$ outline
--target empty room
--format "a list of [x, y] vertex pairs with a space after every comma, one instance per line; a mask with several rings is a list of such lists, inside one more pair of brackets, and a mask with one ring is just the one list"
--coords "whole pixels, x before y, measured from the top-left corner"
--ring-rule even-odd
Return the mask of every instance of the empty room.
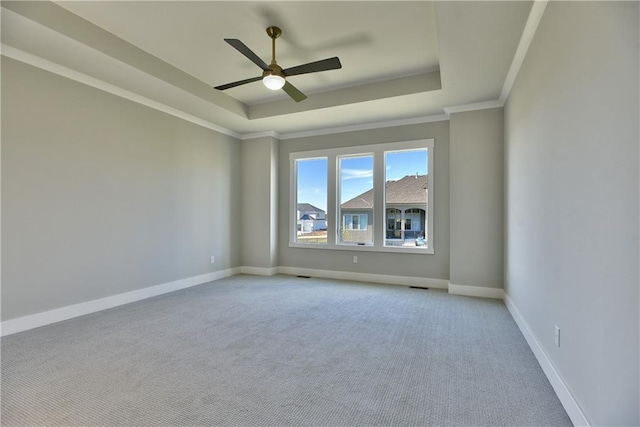
[[1, 426], [184, 426], [640, 426], [640, 2], [627, 1], [1, 1], [1, 282], [0, 286]]

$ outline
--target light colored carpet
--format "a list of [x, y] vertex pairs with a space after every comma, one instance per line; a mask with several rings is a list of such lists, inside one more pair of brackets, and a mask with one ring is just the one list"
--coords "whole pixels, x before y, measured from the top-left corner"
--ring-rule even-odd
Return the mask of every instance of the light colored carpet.
[[2, 425], [98, 425], [335, 426], [572, 425], [505, 306], [500, 301], [453, 296], [443, 291], [284, 276], [260, 277], [241, 275], [11, 336], [2, 339]]

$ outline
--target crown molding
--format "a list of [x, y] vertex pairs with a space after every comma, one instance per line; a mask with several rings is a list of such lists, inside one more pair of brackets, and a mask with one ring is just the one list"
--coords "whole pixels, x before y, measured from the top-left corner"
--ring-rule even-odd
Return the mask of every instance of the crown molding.
[[284, 140], [289, 139], [309, 137], [366, 130], [385, 128], [398, 126], [402, 126], [434, 122], [445, 121], [449, 120], [448, 116], [444, 114], [439, 114], [413, 118], [409, 118], [378, 122], [343, 126], [338, 127], [326, 128], [316, 130], [286, 133], [281, 134], [280, 139]]
[[274, 131], [262, 131], [260, 132], [256, 132], [241, 134], [240, 139], [244, 140], [257, 139], [255, 138], [271, 137], [277, 139], [281, 139], [281, 135], [278, 133]]
[[451, 115], [449, 114], [480, 110], [496, 108], [504, 107], [504, 103], [500, 100], [491, 100], [493, 101], [488, 101], [472, 103], [449, 107], [444, 108], [447, 118]]
[[509, 95], [520, 69], [531, 43], [548, 2], [548, 0], [535, 0], [533, 4], [526, 23], [512, 62], [506, 77], [499, 99], [504, 105]]

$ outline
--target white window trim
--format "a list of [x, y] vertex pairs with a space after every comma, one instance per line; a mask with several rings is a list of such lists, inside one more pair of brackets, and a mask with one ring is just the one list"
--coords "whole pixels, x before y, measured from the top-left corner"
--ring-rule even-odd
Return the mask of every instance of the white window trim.
[[[290, 166], [289, 217], [289, 247], [326, 250], [344, 250], [368, 252], [411, 253], [417, 254], [434, 254], [434, 188], [433, 184], [434, 168], [434, 138], [400, 142], [366, 145], [329, 149], [294, 152], [289, 153]], [[427, 213], [427, 225], [428, 239], [426, 247], [394, 247], [384, 246], [386, 231], [386, 222], [384, 208], [385, 173], [384, 160], [384, 152], [417, 149], [428, 149], [428, 165], [427, 184], [428, 188]], [[337, 163], [337, 158], [342, 155], [374, 154], [374, 201], [373, 220], [374, 228], [373, 245], [365, 245], [337, 243], [337, 225], [342, 219], [338, 217], [337, 194], [339, 182]], [[297, 220], [290, 220], [295, 215], [297, 204], [297, 180], [296, 159], [327, 158], [327, 210], [326, 214], [327, 228], [327, 244], [309, 243], [300, 243], [295, 241], [297, 234]], [[376, 221], [376, 218], [384, 219]]]

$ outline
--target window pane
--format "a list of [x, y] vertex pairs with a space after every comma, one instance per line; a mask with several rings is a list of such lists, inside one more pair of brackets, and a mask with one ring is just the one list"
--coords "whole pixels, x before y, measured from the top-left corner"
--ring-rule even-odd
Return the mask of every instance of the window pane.
[[428, 190], [427, 186], [428, 162], [428, 150], [424, 149], [414, 150], [390, 151], [385, 152], [385, 205], [384, 210], [386, 217], [385, 246], [411, 247], [424, 246], [424, 242], [427, 237], [427, 210]]
[[327, 244], [327, 220], [326, 216], [327, 196], [327, 178], [328, 162], [326, 157], [321, 158], [296, 160], [296, 169], [297, 201], [296, 206], [297, 232], [295, 241], [298, 243]]
[[373, 213], [373, 168], [374, 160], [372, 155], [364, 155], [360, 156], [350, 156], [338, 157], [339, 177], [339, 214], [342, 226], [339, 231], [339, 243], [352, 244], [373, 244], [373, 227], [372, 223]]

